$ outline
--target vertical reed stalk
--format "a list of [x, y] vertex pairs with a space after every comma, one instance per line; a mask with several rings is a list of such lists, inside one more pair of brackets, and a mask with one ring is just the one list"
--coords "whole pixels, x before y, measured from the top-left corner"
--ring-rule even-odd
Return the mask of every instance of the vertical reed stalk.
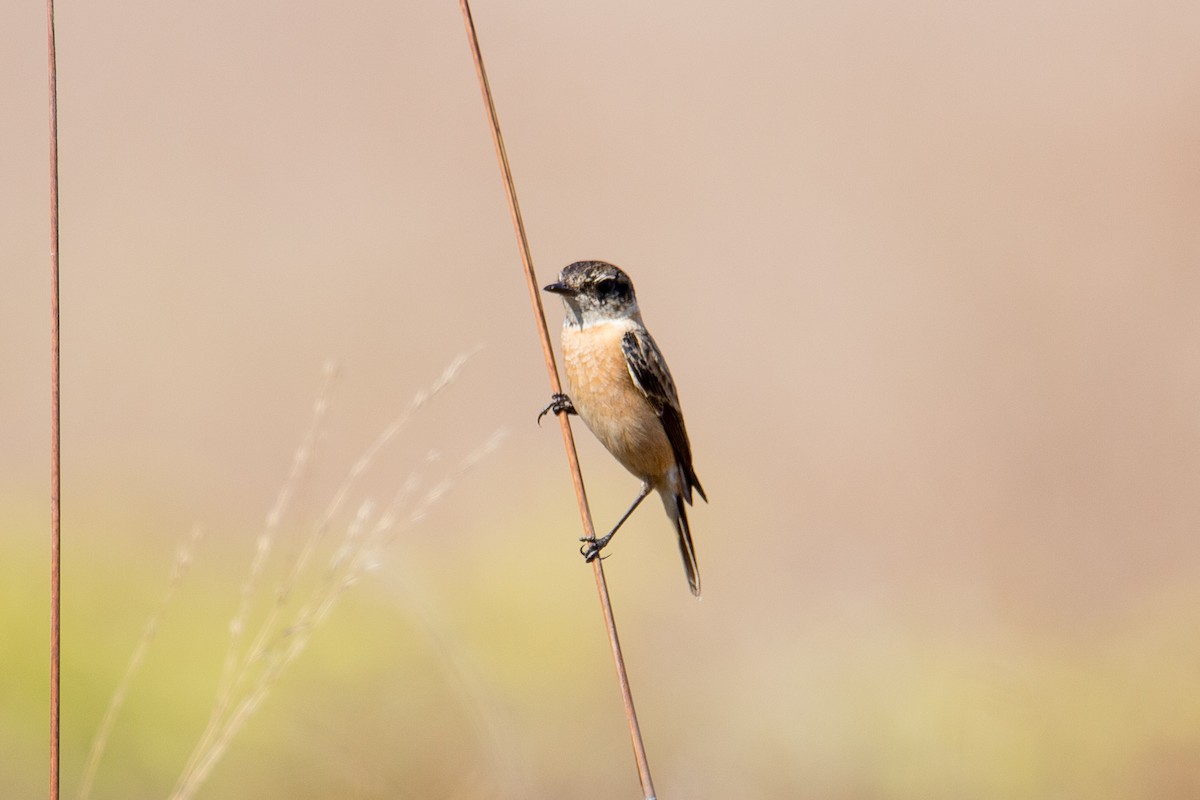
[[55, 23], [53, 0], [47, 0], [47, 28], [49, 103], [49, 168], [51, 299], [51, 475], [50, 498], [51, 507], [50, 628], [50, 706], [49, 799], [55, 800], [59, 798], [60, 686], [60, 568], [61, 564], [60, 551], [60, 379], [59, 287], [58, 141], [57, 122]]
[[[476, 70], [489, 120], [491, 134], [502, 173], [504, 186], [521, 256], [535, 320], [537, 326], [552, 392], [561, 393], [561, 386], [524, 224], [517, 198], [514, 181], [503, 140], [498, 115], [487, 76], [468, 0], [459, 0]], [[646, 800], [654, 800], [655, 793], [629, 684], [601, 560], [597, 557], [592, 563], [600, 603], [628, 723], [641, 786]], [[593, 539], [595, 534], [568, 415], [558, 415], [585, 536]]]

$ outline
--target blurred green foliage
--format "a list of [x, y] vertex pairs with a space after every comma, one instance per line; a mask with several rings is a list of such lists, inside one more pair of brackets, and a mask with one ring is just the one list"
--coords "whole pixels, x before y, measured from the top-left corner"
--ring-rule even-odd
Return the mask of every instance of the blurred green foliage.
[[[856, 626], [796, 613], [781, 636], [775, 620], [743, 620], [726, 648], [706, 653], [703, 663], [681, 663], [651, 640], [663, 634], [636, 608], [657, 602], [653, 585], [617, 597], [628, 609], [631, 670], [661, 794], [686, 797], [1025, 798], [1188, 798], [1200, 795], [1200, 642], [1200, 593], [1163, 591], [1104, 627], [1067, 634], [997, 624], [968, 631], [939, 627], [917, 607], [894, 607]], [[512, 555], [456, 552], [437, 555], [396, 547], [394, 564], [353, 588], [234, 742], [199, 797], [564, 797], [637, 796], [623, 725], [597, 621], [573, 616], [589, 602], [587, 579], [513, 533]], [[101, 767], [94, 797], [167, 797], [211, 708], [231, 618], [252, 541], [212, 534], [203, 542], [136, 680]], [[162, 595], [175, 542], [140, 531], [91, 531], [86, 539], [70, 539], [65, 565], [63, 786], [73, 797], [91, 739], [149, 613]], [[46, 650], [43, 559], [34, 511], [5, 509], [12, 526], [0, 534], [9, 555], [0, 565], [5, 678], [0, 684], [0, 797], [33, 797], [44, 791]], [[522, 569], [541, 581], [511, 580]]]

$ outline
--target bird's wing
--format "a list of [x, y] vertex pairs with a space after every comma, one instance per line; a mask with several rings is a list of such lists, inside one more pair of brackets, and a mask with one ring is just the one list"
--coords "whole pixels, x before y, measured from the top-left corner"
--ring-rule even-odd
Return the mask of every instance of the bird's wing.
[[627, 331], [621, 340], [627, 367], [634, 383], [650, 402], [657, 412], [682, 473], [684, 482], [683, 493], [688, 502], [692, 503], [692, 487], [696, 489], [706, 501], [706, 496], [693, 470], [691, 450], [676, 389], [667, 364], [654, 340], [644, 328]]

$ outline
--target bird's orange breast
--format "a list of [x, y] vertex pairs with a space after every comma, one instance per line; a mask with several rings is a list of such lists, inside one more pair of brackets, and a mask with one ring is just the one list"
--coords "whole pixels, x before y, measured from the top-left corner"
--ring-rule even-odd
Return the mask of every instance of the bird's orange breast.
[[582, 328], [564, 328], [562, 338], [564, 361], [572, 402], [579, 415], [597, 438], [629, 471], [657, 486], [675, 465], [674, 454], [657, 413], [640, 389], [635, 385], [629, 372], [622, 347], [622, 338], [633, 323], [625, 321], [615, 321]]

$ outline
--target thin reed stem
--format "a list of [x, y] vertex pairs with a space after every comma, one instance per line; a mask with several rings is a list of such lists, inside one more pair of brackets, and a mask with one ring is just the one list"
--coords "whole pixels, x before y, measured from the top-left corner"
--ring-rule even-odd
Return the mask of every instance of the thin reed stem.
[[[492, 138], [503, 175], [503, 182], [515, 231], [552, 392], [561, 393], [561, 385], [524, 224], [517, 198], [514, 180], [504, 144], [500, 124], [468, 0], [459, 0], [476, 71], [488, 116]], [[633, 746], [641, 786], [646, 800], [654, 800], [655, 793], [622, 653], [601, 560], [597, 557], [592, 563], [602, 613], [616, 670]], [[559, 414], [559, 421], [585, 536], [594, 539], [595, 532], [568, 415]]]
[[57, 113], [55, 20], [53, 0], [47, 0], [47, 29], [49, 105], [49, 180], [50, 218], [51, 304], [51, 476], [50, 499], [51, 504], [50, 631], [50, 696], [49, 799], [55, 800], [59, 798], [60, 734], [61, 552], [61, 502], [60, 367], [58, 149]]

